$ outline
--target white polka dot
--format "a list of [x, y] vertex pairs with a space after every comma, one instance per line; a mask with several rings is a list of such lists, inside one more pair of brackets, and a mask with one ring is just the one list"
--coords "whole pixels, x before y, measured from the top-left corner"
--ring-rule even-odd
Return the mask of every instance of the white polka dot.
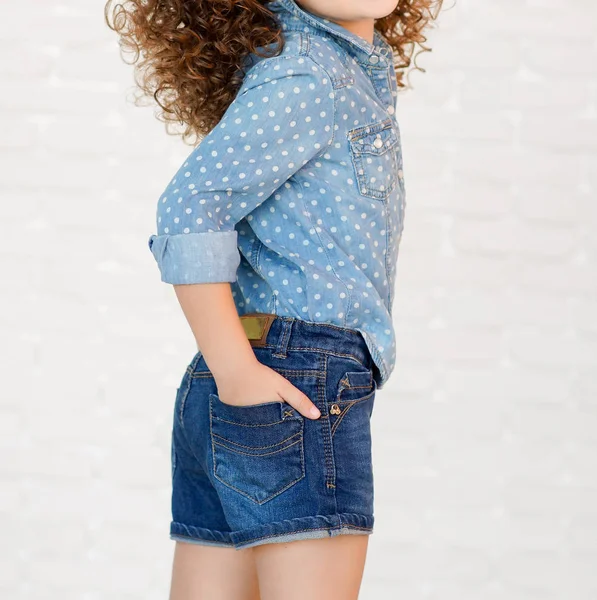
[[[390, 109], [395, 105], [397, 90], [392, 78], [395, 74], [390, 61], [378, 63], [375, 74], [361, 68], [355, 60], [360, 51], [340, 39], [343, 49], [339, 50], [335, 31], [324, 31], [329, 40], [319, 37], [320, 25], [283, 9], [279, 14], [285, 34], [296, 40], [302, 30], [315, 33], [305, 55], [298, 56], [291, 44], [283, 54], [258, 61], [249, 70], [247, 79], [218, 124], [183, 162], [158, 200], [158, 235], [196, 234], [167, 245], [153, 245], [164, 279], [188, 283], [210, 280], [230, 281], [236, 268], [236, 279], [231, 286], [237, 309], [276, 313], [366, 330], [370, 350], [384, 377], [391, 371], [396, 355], [393, 326], [388, 307], [393, 300], [397, 258], [405, 208], [401, 148], [384, 143], [398, 138], [396, 115]], [[374, 45], [387, 58], [389, 50], [376, 38]], [[377, 75], [384, 78], [385, 87], [368, 78]], [[333, 86], [338, 81], [350, 81], [349, 85]], [[344, 53], [349, 52], [351, 63], [344, 61]]]

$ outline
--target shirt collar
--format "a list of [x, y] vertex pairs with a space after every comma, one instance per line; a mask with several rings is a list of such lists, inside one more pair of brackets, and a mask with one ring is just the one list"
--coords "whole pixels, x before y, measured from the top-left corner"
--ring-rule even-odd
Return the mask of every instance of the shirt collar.
[[[357, 62], [379, 68], [386, 68], [392, 59], [392, 49], [390, 45], [377, 30], [374, 30], [373, 44], [342, 26], [324, 17], [306, 11], [293, 0], [274, 0], [268, 3], [267, 8], [275, 12], [280, 12], [280, 8], [286, 9], [290, 15], [297, 19], [297, 26], [302, 22], [332, 35], [341, 45], [347, 49]], [[281, 18], [287, 28], [292, 28], [292, 23], [286, 22]]]

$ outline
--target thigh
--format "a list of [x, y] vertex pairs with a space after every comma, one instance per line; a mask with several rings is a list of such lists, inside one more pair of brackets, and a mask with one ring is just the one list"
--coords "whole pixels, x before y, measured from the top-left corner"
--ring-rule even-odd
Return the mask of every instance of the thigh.
[[173, 563], [170, 596], [170, 600], [260, 600], [256, 567], [252, 548], [237, 550], [233, 548], [215, 547], [183, 542], [176, 542]]
[[293, 541], [289, 543], [274, 543], [253, 547], [257, 569], [260, 592], [260, 600], [302, 600], [307, 597], [311, 600], [357, 600], [363, 575], [369, 535], [341, 535], [328, 538]]

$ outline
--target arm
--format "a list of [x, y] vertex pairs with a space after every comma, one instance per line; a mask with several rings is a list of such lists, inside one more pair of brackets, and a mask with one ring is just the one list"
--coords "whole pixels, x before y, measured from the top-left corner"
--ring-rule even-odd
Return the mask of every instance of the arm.
[[285, 400], [305, 416], [311, 418], [318, 418], [320, 413], [308, 397], [286, 379], [274, 370], [260, 363], [256, 357], [239, 319], [229, 283], [206, 283], [207, 284], [174, 285], [177, 297], [206, 362], [213, 374], [217, 386], [219, 398], [224, 402], [232, 404], [253, 404], [274, 400]]
[[221, 120], [191, 153], [179, 168], [159, 199], [157, 209], [157, 235], [151, 235], [148, 243], [161, 271], [162, 281], [175, 284], [234, 282], [240, 260], [235, 225], [252, 212], [307, 163], [325, 151], [333, 139], [334, 110], [333, 87], [327, 75], [310, 58], [278, 56], [261, 61], [249, 71], [241, 88]]
[[217, 380], [223, 380], [253, 363], [256, 358], [239, 318], [229, 284], [225, 283], [176, 285], [174, 289], [184, 314], [207, 364]]
[[[160, 268], [162, 281], [173, 284], [179, 301], [207, 364], [216, 379], [220, 396], [225, 395], [229, 403], [256, 401], [282, 397], [306, 416], [311, 401], [287, 380], [258, 362], [246, 337], [235, 307], [229, 283], [236, 281], [236, 271], [240, 261], [235, 225], [256, 208], [305, 164], [323, 152], [333, 140], [333, 89], [329, 78], [310, 58], [279, 56], [262, 61], [248, 73], [242, 87], [220, 122], [201, 142], [183, 163], [160, 197], [157, 212], [157, 234], [150, 237], [149, 246]], [[240, 390], [237, 381], [244, 383]]]

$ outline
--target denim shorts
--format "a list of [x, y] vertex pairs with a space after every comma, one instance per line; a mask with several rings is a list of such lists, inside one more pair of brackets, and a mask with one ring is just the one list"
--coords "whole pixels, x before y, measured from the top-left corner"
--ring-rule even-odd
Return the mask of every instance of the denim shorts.
[[[262, 313], [261, 330], [251, 338], [251, 327], [245, 327], [258, 360], [281, 374], [311, 399], [322, 414], [316, 421], [305, 417], [283, 400], [242, 406], [227, 405], [219, 399], [215, 381], [200, 351], [196, 353], [186, 370], [176, 394], [172, 435], [172, 492], [170, 538], [179, 541], [240, 549], [262, 544], [349, 534], [371, 534], [374, 526], [374, 495], [370, 420], [377, 386], [373, 373], [374, 363], [360, 332], [330, 324]], [[251, 313], [240, 320], [249, 324]]]

